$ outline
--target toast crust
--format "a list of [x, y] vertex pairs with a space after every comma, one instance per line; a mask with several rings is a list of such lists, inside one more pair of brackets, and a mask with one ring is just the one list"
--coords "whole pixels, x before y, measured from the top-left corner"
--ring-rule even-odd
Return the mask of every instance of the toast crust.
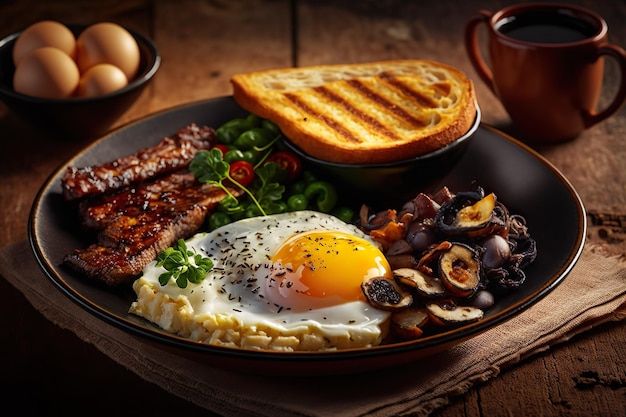
[[308, 154], [318, 159], [337, 163], [358, 164], [391, 163], [419, 156], [447, 145], [466, 133], [474, 123], [477, 109], [473, 83], [458, 69], [438, 62], [423, 60], [391, 60], [361, 64], [329, 65], [268, 70], [235, 75], [231, 78], [234, 99], [244, 109], [277, 124], [288, 139]]

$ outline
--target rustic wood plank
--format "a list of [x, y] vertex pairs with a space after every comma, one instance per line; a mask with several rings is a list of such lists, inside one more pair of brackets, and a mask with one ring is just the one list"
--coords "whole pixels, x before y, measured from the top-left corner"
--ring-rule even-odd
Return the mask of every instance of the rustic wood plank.
[[[458, 416], [474, 417], [493, 415], [519, 415], [519, 410], [524, 410], [524, 415], [550, 416], [626, 416], [626, 370], [620, 350], [626, 325], [619, 323], [604, 325], [574, 339], [569, 343], [555, 348], [543, 356], [520, 364], [511, 370], [505, 370], [497, 378], [474, 390], [464, 397], [453, 399], [450, 405], [433, 415], [437, 417]], [[611, 345], [616, 349], [605, 349]]]
[[245, 2], [217, 1], [207, 3], [196, 0], [184, 0], [173, 2], [157, 2], [154, 25], [156, 29], [154, 38], [162, 52], [163, 64], [155, 83], [152, 111], [192, 101], [231, 94], [230, 77], [236, 73], [279, 67], [292, 66], [291, 35], [292, 31], [289, 2], [263, 1], [255, 2], [254, 8]]
[[[45, 18], [87, 23], [110, 19], [153, 37], [163, 53], [163, 65], [155, 82], [117, 124], [128, 122], [149, 112], [192, 101], [231, 93], [228, 79], [232, 73], [273, 67], [420, 57], [451, 63], [478, 80], [467, 59], [462, 42], [462, 23], [477, 8], [495, 10], [508, 0], [413, 2], [394, 0], [339, 1], [295, 1], [296, 19], [290, 17], [291, 0], [262, 0], [251, 7], [243, 2], [187, 0], [172, 2], [152, 0], [55, 1], [24, 0], [0, 3], [0, 26], [3, 35]], [[542, 415], [626, 415], [626, 324], [608, 324], [582, 335], [535, 358], [526, 360], [487, 383], [477, 386], [434, 415], [441, 417], [499, 415]], [[183, 410], [191, 415], [198, 409], [143, 382], [76, 338], [72, 333], [61, 331], [32, 310], [18, 292], [2, 281], [0, 287], [6, 299], [0, 314], [15, 320], [4, 320], [0, 332], [16, 336], [15, 344], [5, 342], [0, 350], [5, 358], [22, 358], [6, 365], [4, 377], [13, 377], [21, 388], [40, 398], [52, 393], [58, 410], [67, 410], [72, 406], [52, 378], [33, 381], [30, 375], [55, 375], [67, 372], [78, 381], [100, 379], [107, 384], [107, 396], [132, 400], [127, 391], [135, 389], [158, 397], [154, 411]], [[620, 113], [568, 144], [538, 149], [573, 182], [592, 214], [589, 242], [606, 244], [608, 253], [625, 253], [623, 225], [605, 221], [624, 214], [626, 198], [626, 109]], [[51, 142], [15, 118], [0, 103], [0, 247], [25, 238], [28, 210], [39, 187], [53, 169], [88, 143], [65, 143]], [[611, 29], [611, 40], [626, 47], [626, 2], [571, 1], [604, 14]], [[475, 82], [485, 121], [511, 133], [506, 114], [492, 93], [479, 80]], [[291, 32], [294, 20], [298, 30], [295, 38], [299, 53], [292, 56]], [[108, 398], [89, 398], [90, 403], [107, 407]], [[38, 328], [37, 334], [25, 334], [23, 328]], [[71, 386], [80, 396], [81, 382]], [[74, 404], [75, 410], [81, 411], [81, 404]], [[142, 413], [152, 405], [143, 404]], [[64, 367], [73, 362], [73, 370]]]
[[2, 13], [0, 17], [0, 26], [4, 35], [23, 29], [29, 25], [43, 19], [53, 19], [69, 24], [89, 24], [107, 20], [114, 21], [135, 30], [144, 31], [149, 29], [152, 21], [150, 0], [104, 0], [97, 2], [66, 0], [58, 0], [53, 2], [32, 0], [2, 2]]

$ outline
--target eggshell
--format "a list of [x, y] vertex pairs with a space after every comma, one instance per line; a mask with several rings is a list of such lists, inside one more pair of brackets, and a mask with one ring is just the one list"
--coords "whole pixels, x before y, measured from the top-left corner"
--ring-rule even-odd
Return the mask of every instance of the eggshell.
[[83, 73], [96, 64], [106, 63], [111, 64], [121, 69], [129, 80], [133, 80], [138, 71], [140, 60], [139, 48], [133, 36], [124, 28], [114, 23], [106, 22], [94, 24], [85, 29], [77, 38], [77, 62], [80, 72]]
[[46, 98], [52, 98], [56, 99], [70, 97], [74, 92], [78, 85], [80, 77], [79, 71], [76, 64], [72, 58], [61, 50], [53, 47], [43, 47], [35, 50], [21, 59], [15, 71], [13, 80], [14, 90], [20, 93], [32, 96]]
[[49, 20], [46, 20], [35, 23], [28, 27], [18, 36], [13, 49], [13, 62], [17, 65], [22, 58], [32, 51], [41, 47], [48, 46], [57, 48], [69, 55], [70, 57], [75, 58], [76, 54], [76, 40], [74, 34], [64, 25], [58, 22]]
[[78, 86], [77, 95], [81, 97], [91, 97], [98, 96], [110, 93], [125, 87], [128, 83], [126, 76], [122, 70], [115, 66], [110, 64], [98, 64], [88, 69], [82, 76]]

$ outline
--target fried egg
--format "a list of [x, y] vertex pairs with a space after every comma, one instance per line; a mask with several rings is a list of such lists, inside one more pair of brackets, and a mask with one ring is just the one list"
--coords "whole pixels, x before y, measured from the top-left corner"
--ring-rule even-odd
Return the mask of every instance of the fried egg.
[[309, 211], [300, 211], [240, 220], [210, 232], [198, 234], [186, 242], [189, 249], [213, 260], [214, 266], [201, 283], [181, 288], [172, 280], [164, 286], [159, 285], [158, 277], [165, 270], [154, 262], [146, 267], [143, 274], [133, 285], [137, 298], [129, 310], [168, 331], [198, 341], [211, 344], [253, 349], [291, 351], [314, 351], [366, 347], [380, 344], [387, 332], [390, 313], [370, 306], [361, 290], [362, 280], [375, 276], [391, 276], [390, 266], [376, 243], [358, 228], [327, 214]]

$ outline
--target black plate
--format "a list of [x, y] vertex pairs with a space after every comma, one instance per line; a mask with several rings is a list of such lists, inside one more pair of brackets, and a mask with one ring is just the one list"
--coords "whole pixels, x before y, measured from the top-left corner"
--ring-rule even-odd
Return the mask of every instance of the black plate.
[[29, 236], [33, 250], [42, 269], [55, 286], [88, 312], [158, 347], [207, 362], [247, 372], [270, 372], [276, 374], [323, 374], [353, 372], [390, 366], [421, 358], [448, 348], [480, 333], [522, 312], [556, 287], [567, 275], [579, 257], [583, 247], [586, 228], [586, 217], [582, 203], [576, 191], [557, 169], [530, 148], [490, 127], [481, 125], [469, 147], [452, 172], [431, 185], [431, 189], [414, 191], [434, 191], [444, 184], [454, 191], [470, 190], [478, 183], [488, 192], [495, 192], [500, 200], [514, 213], [523, 215], [538, 246], [538, 258], [527, 270], [527, 281], [518, 291], [501, 299], [487, 312], [484, 320], [467, 326], [417, 340], [372, 348], [333, 352], [306, 353], [260, 352], [211, 346], [171, 335], [127, 311], [135, 296], [130, 288], [113, 290], [86, 281], [60, 267], [63, 257], [75, 248], [87, 246], [93, 237], [80, 233], [76, 214], [62, 198], [60, 182], [67, 165], [82, 166], [105, 162], [154, 144], [164, 137], [192, 122], [216, 127], [227, 120], [247, 114], [229, 96], [175, 108], [149, 117], [116, 130], [93, 144], [55, 171], [43, 185], [33, 205], [29, 225]]

